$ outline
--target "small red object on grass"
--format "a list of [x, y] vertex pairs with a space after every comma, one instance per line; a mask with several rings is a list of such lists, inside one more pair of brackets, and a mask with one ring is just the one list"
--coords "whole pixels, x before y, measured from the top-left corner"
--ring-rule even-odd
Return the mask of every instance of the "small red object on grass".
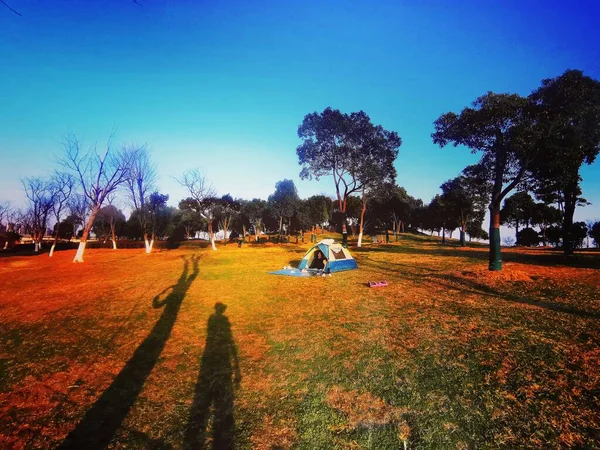
[[388, 282], [384, 280], [385, 281], [369, 281], [368, 284], [370, 288], [377, 287], [386, 287], [388, 286]]

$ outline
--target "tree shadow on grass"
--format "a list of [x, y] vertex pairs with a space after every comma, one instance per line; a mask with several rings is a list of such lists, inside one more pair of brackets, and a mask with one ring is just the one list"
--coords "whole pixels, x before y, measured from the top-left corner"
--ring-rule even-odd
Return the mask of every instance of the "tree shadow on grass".
[[[399, 276], [410, 281], [420, 283], [424, 281], [433, 281], [441, 287], [455, 288], [459, 285], [462, 292], [498, 298], [515, 303], [539, 307], [544, 309], [573, 315], [581, 317], [595, 319], [600, 318], [600, 312], [583, 310], [572, 306], [559, 303], [540, 300], [530, 296], [522, 296], [500, 291], [484, 284], [480, 283], [454, 275], [446, 273], [438, 273], [438, 270], [398, 263], [390, 263], [368, 260], [362, 262], [362, 264], [368, 267], [387, 272], [395, 276]], [[393, 269], [399, 267], [398, 272], [394, 273]]]
[[[392, 245], [363, 247], [354, 249], [357, 254], [364, 253], [390, 253], [412, 255], [421, 255], [445, 257], [463, 257], [485, 262], [489, 261], [489, 249], [485, 247], [468, 245], [464, 247], [454, 244], [431, 244], [427, 246], [410, 243], [406, 245]], [[562, 266], [580, 268], [589, 268], [596, 269], [600, 268], [600, 254], [576, 254], [568, 256], [563, 255], [558, 249], [527, 248], [527, 253], [510, 251], [506, 249], [502, 253], [502, 262], [507, 263], [512, 262], [526, 264], [549, 266]]]
[[[153, 308], [164, 307], [163, 312], [148, 336], [140, 345], [122, 370], [89, 410], [75, 428], [65, 439], [58, 448], [63, 449], [97, 449], [106, 448], [112, 439], [133, 405], [150, 373], [157, 362], [174, 326], [180, 307], [188, 289], [198, 274], [198, 257], [194, 255], [191, 260], [193, 268], [189, 275], [189, 262], [185, 257], [183, 271], [176, 285], [167, 289], [153, 299]], [[171, 291], [163, 301], [158, 301], [159, 297], [171, 289]]]
[[[227, 306], [219, 302], [215, 304], [215, 313], [210, 316], [207, 327], [207, 334], [205, 350], [201, 360], [201, 367], [196, 386], [194, 398], [186, 429], [184, 448], [192, 449], [203, 448], [206, 442], [209, 421], [212, 417], [212, 448], [220, 450], [232, 449], [235, 444], [235, 427], [233, 397], [233, 383], [239, 384], [241, 377], [238, 362], [236, 346], [234, 342], [228, 317], [223, 314]], [[211, 404], [215, 410], [211, 415]]]

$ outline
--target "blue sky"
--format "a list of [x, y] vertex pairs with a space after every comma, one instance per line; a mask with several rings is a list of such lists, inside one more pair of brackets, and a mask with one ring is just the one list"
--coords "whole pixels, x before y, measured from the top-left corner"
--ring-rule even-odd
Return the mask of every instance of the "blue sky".
[[[53, 155], [61, 153], [61, 138], [67, 133], [76, 133], [86, 144], [103, 143], [114, 126], [116, 130], [115, 142], [148, 143], [159, 169], [161, 191], [170, 194], [173, 206], [186, 194], [173, 178], [189, 168], [200, 167], [221, 194], [230, 193], [236, 198], [268, 197], [278, 179], [294, 179], [302, 198], [319, 193], [334, 194], [333, 181], [299, 181], [297, 128], [305, 114], [331, 107], [347, 112], [365, 110], [374, 122], [399, 133], [403, 142], [397, 162], [398, 184], [427, 203], [439, 190], [439, 185], [479, 158], [463, 148], [440, 149], [431, 143], [432, 122], [445, 111], [459, 111], [487, 91], [529, 94], [543, 79], [560, 75], [569, 67], [600, 80], [600, 50], [597, 30], [600, 2], [594, 1], [479, 0], [381, 1], [175, 1], [141, 0], [142, 8], [129, 0], [84, 1], [8, 0], [9, 4], [23, 15], [19, 17], [0, 5], [0, 78], [0, 199], [22, 205], [21, 177], [44, 174], [54, 168]], [[576, 220], [600, 218], [600, 162], [582, 170], [584, 196], [594, 204], [576, 211]]]

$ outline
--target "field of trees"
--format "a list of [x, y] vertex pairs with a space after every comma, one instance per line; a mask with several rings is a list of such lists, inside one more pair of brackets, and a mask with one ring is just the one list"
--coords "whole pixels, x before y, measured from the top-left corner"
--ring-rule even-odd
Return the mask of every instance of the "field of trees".
[[[88, 249], [85, 264], [72, 265], [72, 251], [58, 251], [53, 255], [0, 257], [0, 277], [2, 326], [0, 332], [0, 446], [4, 448], [97, 448], [211, 448], [327, 448], [488, 448], [596, 448], [600, 439], [598, 408], [600, 353], [600, 255], [594, 251], [567, 258], [560, 251], [545, 249], [504, 249], [504, 271], [488, 271], [487, 248], [477, 245], [459, 246], [455, 239], [441, 246], [440, 238], [404, 233], [396, 243], [350, 246], [360, 269], [307, 279], [271, 275], [267, 272], [297, 263], [310, 244], [219, 245], [218, 253], [190, 242], [174, 250], [155, 250], [150, 256], [137, 249]], [[388, 287], [368, 288], [371, 280], [388, 280]]]

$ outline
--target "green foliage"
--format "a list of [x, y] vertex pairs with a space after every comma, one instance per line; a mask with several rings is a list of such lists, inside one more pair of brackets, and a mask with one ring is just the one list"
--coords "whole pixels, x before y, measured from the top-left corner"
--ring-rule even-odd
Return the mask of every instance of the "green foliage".
[[574, 231], [573, 226], [573, 218], [576, 206], [586, 202], [581, 197], [582, 192], [580, 187], [581, 177], [579, 173], [581, 165], [593, 163], [600, 150], [600, 82], [589, 77], [577, 70], [568, 70], [557, 78], [543, 80], [541, 87], [532, 93], [530, 97], [536, 108], [536, 135], [539, 147], [544, 155], [532, 169], [532, 173], [538, 195], [547, 200], [564, 204], [563, 229], [564, 252], [569, 254], [577, 237], [571, 235]]
[[379, 183], [395, 181], [396, 173], [393, 163], [397, 156], [401, 141], [397, 133], [372, 124], [368, 115], [362, 111], [346, 114], [328, 107], [321, 113], [316, 112], [306, 115], [298, 130], [298, 136], [304, 141], [296, 150], [302, 169], [299, 176], [303, 179], [317, 179], [326, 175], [333, 175], [339, 208], [342, 213], [346, 213], [346, 201], [351, 194], [370, 190]]
[[516, 241], [517, 245], [529, 246], [530, 247], [539, 245], [541, 239], [540, 238], [539, 233], [531, 228], [525, 228], [517, 233], [516, 237]]

